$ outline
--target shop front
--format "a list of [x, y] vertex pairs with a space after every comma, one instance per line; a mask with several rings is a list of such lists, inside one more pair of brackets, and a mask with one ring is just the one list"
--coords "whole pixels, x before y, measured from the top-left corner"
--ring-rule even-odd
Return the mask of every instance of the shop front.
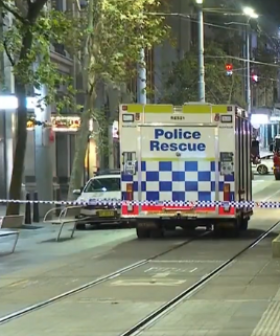
[[259, 113], [253, 113], [251, 116], [251, 123], [254, 129], [254, 134], [256, 138], [260, 144], [260, 150], [264, 151], [268, 151], [269, 147], [272, 142], [274, 138], [280, 131], [279, 127], [280, 119], [280, 109], [260, 109]]
[[[66, 115], [64, 116], [52, 115], [50, 125], [45, 125], [51, 129], [50, 133], [50, 137], [52, 161], [53, 177], [56, 182], [67, 189], [71, 173], [73, 160], [74, 159], [76, 142], [76, 134], [80, 127], [80, 117], [76, 115]], [[25, 176], [27, 181], [35, 181], [35, 136], [34, 127], [36, 127], [36, 121], [31, 117], [27, 123], [28, 136], [27, 139], [27, 145], [25, 161]], [[88, 147], [84, 165], [85, 179], [90, 175], [89, 171], [93, 172], [97, 164], [95, 140], [93, 138], [89, 137]], [[89, 126], [89, 131], [93, 130], [91, 122]]]

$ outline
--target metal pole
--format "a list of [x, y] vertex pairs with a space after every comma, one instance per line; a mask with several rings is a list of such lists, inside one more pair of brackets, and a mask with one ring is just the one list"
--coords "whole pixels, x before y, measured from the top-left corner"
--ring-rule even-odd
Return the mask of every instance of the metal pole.
[[250, 61], [250, 32], [249, 21], [248, 19], [247, 25], [246, 44], [246, 80], [247, 86], [246, 84], [247, 94], [247, 109], [249, 114], [251, 114], [251, 80]]
[[198, 68], [199, 72], [198, 74], [199, 78], [198, 79], [198, 83], [199, 101], [201, 102], [205, 102], [205, 77], [204, 56], [204, 22], [202, 5], [199, 5], [198, 8]]
[[145, 51], [143, 47], [140, 51], [140, 61], [138, 65], [137, 87], [137, 99], [138, 103], [142, 104], [146, 104], [146, 72], [145, 55]]

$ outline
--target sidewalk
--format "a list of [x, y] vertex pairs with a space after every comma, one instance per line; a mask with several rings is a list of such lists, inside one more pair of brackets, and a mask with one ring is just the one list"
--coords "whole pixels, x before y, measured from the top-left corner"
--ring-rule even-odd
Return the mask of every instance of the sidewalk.
[[[135, 237], [135, 230], [131, 229], [105, 228], [102, 230], [95, 230], [90, 228], [84, 231], [76, 231], [73, 239], [69, 239], [71, 231], [69, 227], [65, 227], [62, 234], [62, 239], [59, 243], [55, 241], [57, 234], [58, 227], [43, 223], [36, 223], [37, 229], [22, 229], [20, 232], [20, 237], [14, 254], [5, 255], [4, 252], [9, 250], [12, 243], [13, 238], [7, 237], [0, 238], [0, 276], [10, 274], [14, 272], [19, 272], [23, 278], [25, 274], [32, 274], [36, 270], [46, 270], [51, 263], [53, 267], [66, 258], [72, 260], [74, 256], [89, 251], [93, 254], [95, 249], [99, 249], [103, 247], [108, 249], [108, 245], [118, 244], [124, 241], [129, 240]], [[1, 288], [1, 280], [0, 285]]]

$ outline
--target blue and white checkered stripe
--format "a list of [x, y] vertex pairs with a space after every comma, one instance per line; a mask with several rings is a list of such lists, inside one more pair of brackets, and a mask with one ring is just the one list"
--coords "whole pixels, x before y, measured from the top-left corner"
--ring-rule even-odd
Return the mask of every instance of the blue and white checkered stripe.
[[[142, 161], [141, 164], [141, 197], [141, 201], [171, 201], [184, 202], [189, 201], [194, 202], [199, 201], [210, 202], [215, 200], [215, 167], [216, 163], [213, 161], [199, 160], [197, 161]], [[134, 196], [134, 200], [138, 200], [138, 173], [135, 175], [126, 175], [122, 174], [122, 199], [126, 200], [126, 183], [133, 183]], [[225, 182], [230, 184], [230, 201], [234, 201], [234, 175], [223, 176], [219, 175], [219, 200], [223, 200], [223, 190]]]
[[155, 201], [145, 201], [141, 202], [137, 201], [132, 201], [132, 202], [113, 199], [102, 199], [104, 200], [93, 199], [87, 202], [85, 201], [65, 201], [39, 200], [37, 201], [13, 200], [4, 199], [0, 200], [0, 204], [14, 203], [27, 204], [27, 203], [34, 204], [47, 204], [54, 205], [71, 206], [104, 205], [120, 206], [124, 204], [139, 205], [172, 206], [183, 206], [202, 207], [225, 206], [229, 206], [237, 208], [242, 208], [246, 207], [251, 208], [272, 208], [276, 209], [280, 208], [280, 202], [264, 202], [246, 201], [238, 202], [234, 201], [230, 202], [218, 201], [214, 201], [210, 202], [206, 201], [198, 201], [194, 202], [190, 201], [181, 202], [175, 201], [161, 201], [163, 202]]

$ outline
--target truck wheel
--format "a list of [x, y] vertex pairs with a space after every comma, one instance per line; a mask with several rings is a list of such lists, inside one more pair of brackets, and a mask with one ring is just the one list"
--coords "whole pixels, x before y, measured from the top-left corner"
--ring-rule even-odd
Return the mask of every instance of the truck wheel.
[[213, 229], [214, 235], [214, 236], [218, 238], [223, 236], [224, 230], [217, 225], [214, 225], [214, 231]]
[[146, 239], [150, 237], [150, 231], [149, 229], [141, 228], [137, 227], [136, 230], [136, 232], [138, 239]]
[[220, 238], [229, 237], [238, 237], [240, 233], [240, 225], [237, 221], [239, 220], [230, 220], [227, 226], [223, 225], [224, 226], [217, 225], [219, 224], [214, 225], [214, 234], [215, 236]]
[[240, 228], [239, 226], [240, 231], [247, 231], [248, 227], [249, 219], [247, 218], [242, 218], [240, 222]]

